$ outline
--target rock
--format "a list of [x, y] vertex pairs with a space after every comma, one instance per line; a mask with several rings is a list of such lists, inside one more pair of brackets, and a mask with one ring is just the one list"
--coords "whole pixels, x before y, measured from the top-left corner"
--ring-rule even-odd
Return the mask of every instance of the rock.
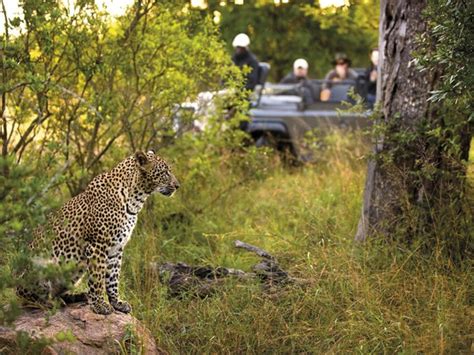
[[[135, 318], [129, 314], [125, 314], [117, 312], [106, 316], [93, 313], [88, 305], [82, 304], [74, 304], [61, 309], [52, 315], [49, 314], [50, 310], [27, 310], [17, 318], [11, 328], [0, 327], [0, 354], [6, 353], [17, 354], [24, 343], [18, 335], [25, 331], [32, 339], [41, 340], [37, 346], [43, 347], [42, 354], [85, 354], [89, 355], [98, 354], [135, 353], [154, 354], [165, 354], [156, 345], [151, 333]], [[30, 353], [37, 353], [37, 350]]]

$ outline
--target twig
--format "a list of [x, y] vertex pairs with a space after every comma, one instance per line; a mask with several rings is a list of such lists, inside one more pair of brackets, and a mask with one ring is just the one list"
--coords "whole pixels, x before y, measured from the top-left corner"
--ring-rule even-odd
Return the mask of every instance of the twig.
[[34, 200], [42, 197], [51, 187], [63, 174], [67, 168], [71, 165], [72, 161], [73, 160], [69, 160], [65, 162], [65, 163], [56, 173], [50, 180], [46, 186], [40, 191], [42, 192], [33, 195], [28, 199], [26, 205], [29, 206]]
[[241, 241], [237, 239], [234, 243], [236, 248], [242, 248], [255, 253], [259, 256], [268, 259], [272, 260], [276, 262], [276, 258], [274, 257], [266, 251], [257, 247]]

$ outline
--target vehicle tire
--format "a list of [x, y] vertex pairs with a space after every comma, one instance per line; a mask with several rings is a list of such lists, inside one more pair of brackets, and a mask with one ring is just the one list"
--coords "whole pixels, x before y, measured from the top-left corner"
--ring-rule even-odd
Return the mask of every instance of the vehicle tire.
[[268, 147], [272, 148], [276, 150], [277, 146], [276, 145], [275, 140], [272, 135], [267, 133], [267, 134], [264, 133], [255, 140], [255, 143], [256, 147], [260, 148], [261, 147]]

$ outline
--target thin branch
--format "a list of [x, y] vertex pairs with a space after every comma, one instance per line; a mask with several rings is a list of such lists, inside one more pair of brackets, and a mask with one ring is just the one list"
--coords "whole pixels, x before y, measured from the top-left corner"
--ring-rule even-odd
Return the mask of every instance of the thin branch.
[[266, 251], [253, 245], [241, 241], [237, 239], [234, 243], [235, 247], [244, 249], [252, 252], [257, 254], [258, 256], [275, 261], [277, 259], [270, 254]]
[[14, 153], [17, 153], [25, 145], [28, 140], [29, 135], [31, 134], [36, 127], [41, 125], [46, 120], [51, 116], [51, 112], [47, 112], [45, 115], [41, 115], [36, 118], [28, 127], [25, 132], [20, 138], [13, 150]]
[[[2, 94], [1, 116], [2, 120], [2, 129], [0, 132], [0, 137], [3, 140], [2, 145], [2, 156], [6, 157], [8, 154], [8, 130], [7, 121], [5, 115], [7, 104], [7, 98], [5, 90]], [[1, 0], [2, 12], [3, 12], [4, 20], [5, 39], [4, 42], [3, 47], [6, 48], [9, 41], [9, 33], [8, 28], [9, 24], [5, 4], [3, 0]], [[2, 74], [3, 84], [6, 84], [7, 78], [7, 74], [6, 61], [3, 57], [5, 55], [5, 51], [0, 51], [2, 52]], [[4, 174], [9, 174], [7, 169], [9, 168], [5, 167]]]
[[108, 150], [112, 145], [116, 139], [120, 137], [123, 132], [123, 131], [118, 132], [115, 136], [111, 138], [104, 148], [87, 166], [88, 170], [90, 168], [98, 162], [101, 158]]
[[72, 162], [71, 160], [67, 160], [63, 165], [55, 174], [41, 191], [42, 192], [33, 195], [27, 200], [26, 205], [28, 206], [32, 203], [37, 199], [42, 197], [55, 183], [63, 174], [66, 169], [68, 169]]
[[88, 83], [91, 79], [89, 77], [85, 84], [82, 92], [81, 95], [78, 94], [58, 84], [55, 85], [62, 91], [72, 96], [77, 99], [89, 109], [92, 111], [103, 120], [104, 120], [104, 118], [100, 112], [98, 111], [96, 107], [91, 104], [86, 100], [85, 100], [83, 96]]

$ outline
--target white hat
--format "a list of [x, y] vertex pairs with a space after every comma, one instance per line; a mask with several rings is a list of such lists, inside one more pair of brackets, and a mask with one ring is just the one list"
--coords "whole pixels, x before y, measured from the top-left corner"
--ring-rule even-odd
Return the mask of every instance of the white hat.
[[232, 46], [235, 47], [245, 47], [249, 46], [250, 42], [250, 38], [245, 33], [241, 33], [236, 36], [235, 37], [232, 43]]
[[307, 61], [305, 59], [301, 58], [294, 60], [293, 68], [295, 69], [298, 68], [308, 69], [309, 65]]

